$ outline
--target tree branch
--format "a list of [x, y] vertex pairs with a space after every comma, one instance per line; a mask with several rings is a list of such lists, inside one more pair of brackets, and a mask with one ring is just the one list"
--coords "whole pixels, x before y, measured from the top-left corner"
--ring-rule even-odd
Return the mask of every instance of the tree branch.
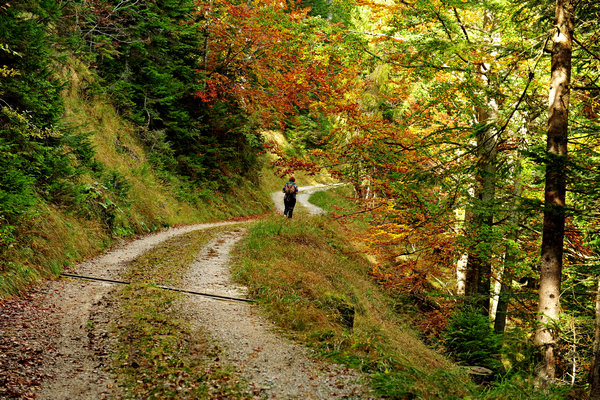
[[584, 50], [593, 57], [599, 61], [600, 61], [600, 57], [596, 55], [593, 53], [588, 49], [580, 42], [574, 37], [573, 36], [573, 41], [576, 43]]
[[463, 32], [468, 43], [471, 43], [467, 32], [465, 27], [461, 20], [459, 15], [458, 12], [454, 6], [453, 9], [456, 18]]
[[361, 34], [374, 36], [381, 37], [389, 38], [397, 41], [404, 42], [405, 40], [404, 38], [400, 37], [393, 36], [381, 33], [366, 32], [362, 31], [356, 31], [350, 30], [346, 32]]
[[391, 60], [387, 60], [381, 56], [374, 53], [364, 47], [362, 48], [365, 52], [382, 61], [388, 63], [405, 68], [431, 68], [441, 70], [448, 70], [466, 72], [465, 69], [442, 66], [438, 66], [425, 64], [419, 64], [411, 65], [399, 63]]

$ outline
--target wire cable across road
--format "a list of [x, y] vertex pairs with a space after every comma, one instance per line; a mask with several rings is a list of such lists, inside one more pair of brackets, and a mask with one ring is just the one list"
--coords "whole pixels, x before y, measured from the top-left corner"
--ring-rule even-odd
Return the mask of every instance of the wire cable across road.
[[[254, 300], [212, 294], [193, 291], [177, 288], [173, 288], [164, 286], [156, 285], [152, 285], [161, 289], [168, 290], [202, 296], [212, 298], [216, 300], [227, 301], [232, 301], [252, 303], [254, 302]], [[132, 283], [130, 282], [121, 281], [102, 278], [83, 276], [74, 274], [66, 273], [61, 273], [60, 276], [96, 281], [128, 285]]]

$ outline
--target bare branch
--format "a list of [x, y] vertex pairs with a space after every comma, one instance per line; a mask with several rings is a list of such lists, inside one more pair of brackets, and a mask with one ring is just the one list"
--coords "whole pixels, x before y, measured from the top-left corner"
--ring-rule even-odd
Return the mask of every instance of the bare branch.
[[398, 41], [403, 42], [407, 39], [405, 39], [401, 37], [393, 36], [381, 33], [366, 32], [349, 30], [348, 32], [353, 33], [368, 35], [374, 36], [381, 37], [389, 38]]

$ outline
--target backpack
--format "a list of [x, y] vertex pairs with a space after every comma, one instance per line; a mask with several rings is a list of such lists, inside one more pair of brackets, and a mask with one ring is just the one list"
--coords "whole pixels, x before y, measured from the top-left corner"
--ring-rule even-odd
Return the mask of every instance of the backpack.
[[294, 184], [290, 183], [286, 183], [286, 184], [284, 187], [285, 197], [286, 199], [290, 199], [296, 192], [296, 187]]

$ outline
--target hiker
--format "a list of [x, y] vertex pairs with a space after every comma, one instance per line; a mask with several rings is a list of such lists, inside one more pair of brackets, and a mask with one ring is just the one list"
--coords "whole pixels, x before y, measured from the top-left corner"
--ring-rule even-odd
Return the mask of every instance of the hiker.
[[295, 178], [293, 176], [289, 178], [289, 182], [285, 184], [282, 191], [285, 195], [284, 196], [284, 217], [292, 218], [293, 210], [296, 203], [296, 195], [298, 192], [298, 187], [295, 182]]

